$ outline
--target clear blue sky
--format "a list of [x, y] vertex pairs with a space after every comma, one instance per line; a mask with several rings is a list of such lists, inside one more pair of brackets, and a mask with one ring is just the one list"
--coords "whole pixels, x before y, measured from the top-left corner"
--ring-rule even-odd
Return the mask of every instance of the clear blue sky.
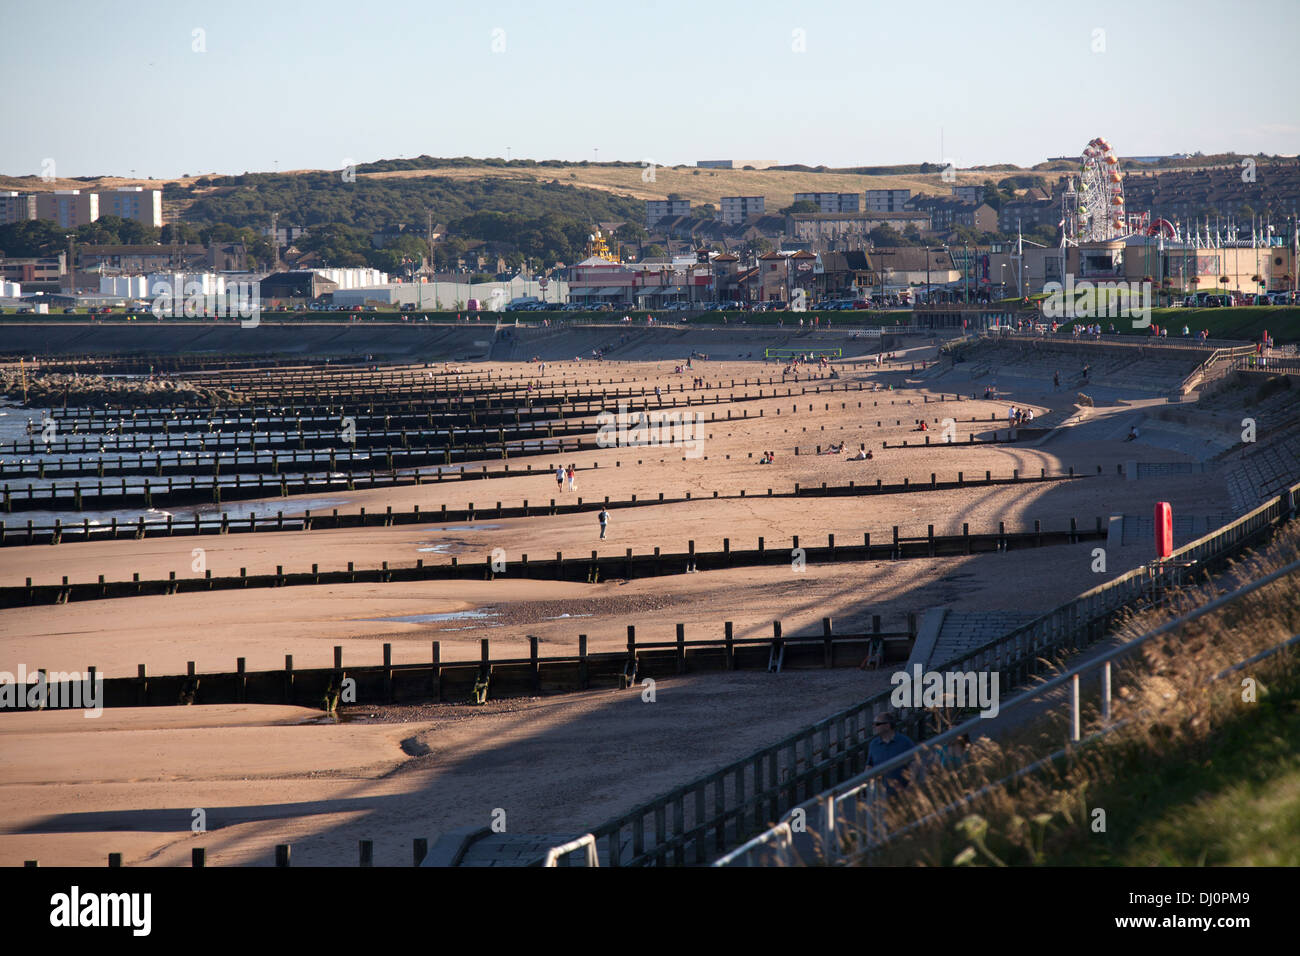
[[1295, 0], [1142, 0], [1066, 3], [1053, 0], [789, 3], [760, 0], [661, 0], [655, 3], [385, 1], [68, 2], [5, 4], [0, 174], [38, 174], [49, 157], [59, 177], [106, 174], [147, 176], [342, 167], [346, 158], [357, 162], [426, 154], [588, 159], [689, 163], [706, 158], [752, 158], [837, 166], [951, 160], [959, 165], [1038, 162], [1049, 156], [1077, 154], [1092, 136], [1105, 135], [1123, 156], [1189, 151], [1300, 152], [1299, 3]]

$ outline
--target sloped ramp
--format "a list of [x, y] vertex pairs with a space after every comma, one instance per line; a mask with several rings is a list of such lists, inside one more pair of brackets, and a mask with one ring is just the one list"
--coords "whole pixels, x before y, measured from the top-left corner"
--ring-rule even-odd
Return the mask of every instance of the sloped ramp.
[[[493, 832], [489, 827], [453, 831], [439, 837], [420, 866], [427, 867], [523, 867], [539, 865], [551, 848], [564, 845], [573, 839], [572, 834], [518, 834]], [[574, 866], [586, 866], [585, 854], [574, 853], [559, 861], [559, 865]], [[606, 865], [606, 848], [598, 847], [600, 865]]]

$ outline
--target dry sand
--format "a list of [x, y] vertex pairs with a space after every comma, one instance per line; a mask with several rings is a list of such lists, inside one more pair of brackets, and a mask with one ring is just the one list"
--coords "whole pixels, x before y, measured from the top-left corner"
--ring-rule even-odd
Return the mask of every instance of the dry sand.
[[[412, 838], [485, 822], [495, 806], [508, 809], [513, 832], [578, 831], [878, 690], [883, 674], [816, 672], [704, 675], [663, 682], [656, 705], [611, 690], [497, 703], [478, 711], [452, 705], [397, 711], [407, 723], [306, 724], [319, 713], [298, 708], [241, 706], [109, 711], [93, 722], [69, 713], [10, 714], [0, 721], [7, 760], [0, 774], [0, 862], [99, 863], [111, 849], [133, 862], [182, 863], [191, 845], [205, 845], [213, 863], [269, 862], [274, 843], [293, 842], [296, 863], [352, 864], [356, 838], [374, 838], [378, 863], [406, 863]], [[730, 406], [749, 419], [711, 422], [701, 457], [684, 460], [676, 448], [621, 448], [563, 455], [580, 467], [578, 493], [558, 492], [546, 468], [562, 459], [532, 459], [537, 476], [344, 493], [340, 511], [509, 505], [563, 500], [691, 495], [704, 500], [613, 511], [608, 541], [600, 542], [594, 514], [475, 520], [470, 527], [441, 524], [17, 547], [0, 549], [0, 583], [73, 581], [190, 575], [196, 546], [215, 575], [347, 566], [481, 559], [496, 546], [517, 556], [664, 551], [755, 546], [788, 547], [794, 534], [805, 544], [887, 538], [896, 524], [904, 535], [996, 529], [1063, 526], [1121, 512], [1148, 514], [1156, 498], [1173, 501], [1176, 514], [1227, 511], [1222, 486], [1201, 476], [1135, 483], [1115, 477], [1115, 465], [1129, 459], [1182, 460], [1176, 453], [1114, 441], [999, 447], [882, 450], [881, 441], [917, 440], [912, 420], [996, 416], [1003, 432], [1007, 401], [922, 404], [923, 390], [811, 394], [818, 382], [804, 382], [809, 394]], [[1098, 583], [1088, 544], [994, 555], [816, 566], [799, 575], [781, 566], [586, 584], [510, 580], [326, 586], [123, 599], [8, 610], [0, 614], [0, 670], [98, 668], [107, 676], [132, 674], [141, 662], [154, 674], [229, 670], [241, 655], [251, 670], [278, 668], [290, 652], [299, 668], [330, 666], [334, 644], [344, 644], [346, 663], [379, 663], [382, 642], [393, 642], [395, 663], [427, 661], [432, 640], [441, 640], [443, 660], [476, 659], [481, 636], [502, 650], [519, 650], [533, 633], [549, 648], [571, 650], [584, 632], [594, 651], [621, 648], [630, 622], [643, 640], [669, 640], [680, 621], [689, 637], [717, 636], [729, 619], [740, 636], [767, 635], [778, 618], [787, 634], [817, 632], [827, 616], [840, 632], [866, 629], [873, 613], [896, 627], [907, 613], [945, 605], [979, 610], [1045, 610]], [[1072, 482], [851, 498], [762, 499], [768, 488], [956, 477], [1066, 470], [1092, 475]], [[548, 363], [548, 377], [620, 374], [670, 382], [754, 377], [757, 367], [738, 363], [674, 375], [671, 362], [647, 362], [579, 369]], [[871, 463], [809, 454], [814, 446], [842, 440], [874, 449]], [[1041, 414], [1070, 411], [1068, 395], [1012, 395]], [[477, 610], [490, 617], [404, 623], [391, 618]], [[849, 372], [839, 381], [904, 381], [903, 373]], [[193, 807], [207, 808], [210, 833], [193, 837], [188, 823]], [[1142, 548], [1110, 559], [1112, 574], [1143, 560]], [[778, 452], [775, 466], [756, 464], [765, 448]], [[516, 364], [505, 370], [530, 375], [536, 367]], [[711, 499], [745, 489], [745, 499]]]

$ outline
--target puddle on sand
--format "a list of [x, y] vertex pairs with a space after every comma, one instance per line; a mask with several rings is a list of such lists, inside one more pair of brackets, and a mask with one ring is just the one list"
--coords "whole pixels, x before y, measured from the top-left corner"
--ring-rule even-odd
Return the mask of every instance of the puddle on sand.
[[358, 620], [410, 623], [432, 623], [448, 621], [459, 621], [496, 618], [499, 614], [494, 611], [468, 610], [464, 611], [365, 619]]
[[323, 713], [317, 717], [306, 718], [298, 722], [298, 725], [312, 725], [350, 723], [368, 723], [378, 715], [372, 714], [338, 713], [334, 714]]

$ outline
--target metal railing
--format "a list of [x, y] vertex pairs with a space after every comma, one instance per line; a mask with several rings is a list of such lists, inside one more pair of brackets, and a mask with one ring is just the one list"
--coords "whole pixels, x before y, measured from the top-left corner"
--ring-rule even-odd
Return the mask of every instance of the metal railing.
[[1220, 359], [1225, 359], [1229, 360], [1220, 373], [1225, 374], [1233, 368], [1238, 357], [1254, 353], [1254, 347], [1250, 345], [1238, 345], [1221, 348], [1217, 348], [1187, 376], [1178, 387], [1178, 391], [1183, 392], [1204, 381]]
[[[606, 841], [608, 866], [703, 864], [767, 829], [789, 809], [865, 772], [873, 715], [890, 707], [890, 690], [787, 736], [778, 742], [641, 805], [591, 830], [593, 837]], [[1135, 568], [985, 645], [945, 662], [940, 670], [998, 672], [1002, 691], [1026, 684], [1055, 654], [1075, 652], [1104, 637], [1114, 616], [1132, 604], [1155, 597], [1164, 588], [1183, 584], [1189, 571], [1233, 554], [1260, 539], [1275, 525], [1294, 517], [1297, 483], [1270, 502], [1175, 551], [1170, 560], [1158, 566]], [[905, 717], [902, 728], [919, 741], [925, 732], [923, 713]]]
[[[912, 766], [924, 766], [926, 753], [980, 727], [981, 717], [976, 716], [938, 735], [928, 741], [791, 810], [780, 823], [714, 862], [713, 866], [744, 865], [796, 865], [814, 856], [829, 864], [863, 857], [891, 840], [964, 805], [994, 787], [1033, 772], [1065, 755], [1064, 749], [1043, 757], [901, 829], [888, 833], [880, 821], [885, 788], [879, 785], [881, 778]], [[1112, 723], [1112, 663], [1152, 640], [1222, 608], [1290, 574], [1300, 573], [1300, 561], [1296, 561], [1165, 623], [1000, 705], [999, 715], [1018, 710], [1063, 687], [1069, 686], [1069, 742], [1075, 746], [1101, 739], [1129, 722]], [[1080, 677], [1101, 670], [1100, 717], [1103, 728], [1084, 739], [1081, 732], [1081, 702]], [[1212, 682], [1300, 641], [1298, 634], [1217, 673]]]
[[567, 859], [568, 855], [581, 849], [585, 849], [585, 865], [589, 867], [599, 867], [595, 837], [588, 833], [567, 843], [549, 849], [542, 861], [541, 866], [546, 867], [557, 867], [561, 858]]

